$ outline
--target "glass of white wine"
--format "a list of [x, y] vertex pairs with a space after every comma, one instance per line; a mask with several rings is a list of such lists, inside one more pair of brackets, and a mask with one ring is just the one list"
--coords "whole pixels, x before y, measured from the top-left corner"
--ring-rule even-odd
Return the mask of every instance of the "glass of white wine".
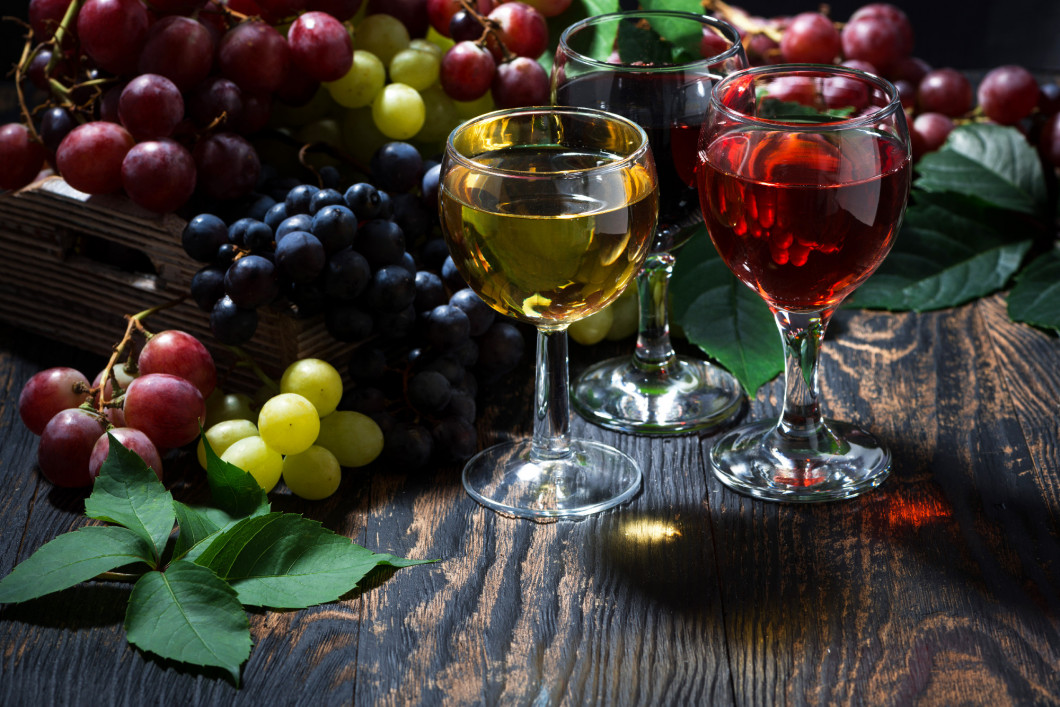
[[635, 122], [595, 109], [542, 107], [498, 111], [479, 116], [451, 132], [442, 163], [440, 202], [443, 231], [455, 264], [468, 284], [495, 310], [538, 328], [533, 437], [491, 446], [470, 459], [463, 470], [464, 489], [481, 504], [505, 515], [535, 518], [583, 517], [628, 501], [639, 489], [642, 477], [638, 463], [621, 451], [594, 441], [571, 439], [566, 329], [573, 322], [597, 312], [618, 297], [640, 271], [650, 247], [658, 212], [658, 181], [646, 133]]

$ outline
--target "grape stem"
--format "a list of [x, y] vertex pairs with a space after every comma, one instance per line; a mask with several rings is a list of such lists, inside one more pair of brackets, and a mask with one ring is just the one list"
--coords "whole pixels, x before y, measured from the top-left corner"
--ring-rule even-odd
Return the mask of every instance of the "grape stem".
[[265, 386], [274, 391], [279, 392], [279, 384], [262, 369], [245, 350], [237, 346], [226, 345], [225, 348], [235, 355], [237, 359], [235, 366], [239, 367], [248, 368]]
[[499, 23], [480, 13], [472, 4], [470, 0], [459, 0], [459, 3], [464, 10], [477, 19], [484, 29], [482, 34], [475, 44], [485, 47], [488, 37], [492, 35], [501, 49], [503, 56], [503, 62], [513, 61], [516, 57], [506, 46], [501, 35]]

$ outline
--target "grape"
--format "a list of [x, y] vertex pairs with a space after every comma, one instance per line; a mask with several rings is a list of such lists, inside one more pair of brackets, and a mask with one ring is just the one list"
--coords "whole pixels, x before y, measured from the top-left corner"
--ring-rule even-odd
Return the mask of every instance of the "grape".
[[89, 194], [103, 194], [118, 191], [122, 185], [122, 163], [135, 144], [134, 139], [126, 129], [116, 123], [93, 121], [76, 127], [61, 142], [56, 152], [56, 166], [66, 181], [74, 188]]
[[555, 17], [563, 13], [570, 5], [573, 0], [524, 0], [526, 3], [534, 8], [546, 18], [550, 18]]
[[137, 58], [148, 35], [149, 19], [147, 10], [140, 0], [86, 0], [77, 15], [76, 29], [81, 48], [99, 68], [117, 75], [132, 72], [137, 64]]
[[476, 41], [483, 35], [485, 28], [475, 15], [461, 9], [454, 14], [450, 20], [449, 27], [449, 35], [454, 42], [469, 41]]
[[366, 259], [372, 268], [376, 270], [388, 265], [395, 265], [401, 262], [405, 249], [405, 237], [399, 226], [391, 221], [380, 219], [374, 219], [362, 225], [358, 232], [356, 248]]
[[126, 392], [123, 407], [127, 424], [145, 433], [159, 449], [166, 449], [180, 447], [193, 441], [199, 435], [199, 427], [205, 418], [205, 404], [203, 396], [193, 383], [179, 376], [163, 373], [153, 373], [140, 376], [131, 382]]
[[451, 305], [441, 305], [431, 310], [427, 317], [427, 338], [434, 347], [443, 351], [456, 346], [470, 336], [471, 325], [469, 317], [462, 309]]
[[375, 271], [368, 289], [369, 302], [373, 310], [384, 313], [398, 312], [411, 306], [415, 298], [415, 291], [414, 276], [405, 267], [398, 265], [387, 265]]
[[828, 17], [818, 12], [804, 12], [795, 16], [783, 32], [780, 44], [781, 53], [785, 61], [791, 63], [816, 63], [827, 64], [832, 63], [841, 50], [841, 41], [839, 31]]
[[172, 212], [185, 203], [195, 190], [196, 176], [194, 159], [184, 147], [169, 138], [164, 140], [141, 142], [135, 145], [126, 153], [121, 165], [122, 186], [132, 201], [140, 206], [159, 213]]
[[425, 106], [425, 119], [424, 124], [419, 133], [414, 137], [425, 144], [444, 140], [461, 121], [455, 104], [440, 85], [436, 84], [420, 92]]
[[462, 289], [468, 286], [457, 269], [451, 255], [445, 258], [441, 268], [441, 276], [443, 281], [450, 290], [455, 291]]
[[349, 108], [356, 108], [370, 105], [386, 84], [386, 67], [379, 58], [370, 52], [359, 49], [354, 51], [351, 68], [341, 77], [323, 85], [337, 104]]
[[824, 79], [821, 83], [821, 96], [826, 106], [832, 109], [849, 109], [853, 114], [869, 106], [869, 92], [865, 82], [843, 76], [835, 76]]
[[204, 398], [210, 395], [216, 387], [216, 370], [213, 358], [207, 349], [197, 338], [186, 332], [179, 330], [166, 330], [149, 337], [137, 359], [137, 368], [141, 374], [164, 373], [179, 376], [191, 382], [200, 392]]
[[437, 413], [447, 406], [453, 392], [449, 381], [441, 372], [426, 370], [417, 373], [410, 378], [408, 385], [408, 395], [409, 401], [415, 409], [422, 413], [427, 414]]
[[315, 217], [321, 209], [330, 206], [345, 205], [342, 194], [334, 188], [322, 188], [310, 197], [309, 212], [311, 216]]
[[35, 37], [39, 42], [52, 38], [70, 4], [71, 0], [31, 0], [28, 4], [28, 18]]
[[366, 345], [355, 348], [348, 363], [348, 371], [351, 378], [355, 381], [362, 383], [369, 383], [377, 381], [384, 375], [387, 367], [387, 357], [384, 351], [373, 346]]
[[366, 415], [353, 411], [336, 411], [321, 419], [319, 435], [316, 444], [330, 451], [336, 458], [339, 464], [344, 467], [363, 467], [376, 459], [383, 449], [384, 441], [383, 433], [378, 424]]
[[240, 345], [251, 339], [257, 327], [258, 317], [255, 309], [238, 307], [230, 296], [226, 295], [216, 301], [211, 311], [210, 322], [211, 331], [217, 339], [223, 343], [231, 345]]
[[986, 116], [997, 123], [1004, 125], [1014, 125], [1027, 116], [1038, 104], [1040, 89], [1033, 75], [1023, 67], [1015, 65], [1002, 65], [988, 72], [979, 85], [977, 95], [979, 104]]
[[522, 356], [524, 345], [524, 341], [521, 332], [513, 325], [502, 320], [494, 323], [478, 341], [480, 351], [478, 369], [484, 380], [495, 380], [505, 373], [515, 368]]
[[24, 385], [20, 394], [18, 406], [20, 417], [28, 429], [35, 435], [41, 435], [48, 422], [58, 413], [69, 408], [76, 408], [87, 400], [89, 383], [87, 377], [75, 369], [68, 367], [54, 367], [35, 373]]
[[288, 217], [278, 226], [275, 232], [276, 242], [281, 241], [288, 233], [310, 231], [312, 227], [312, 218], [306, 213], [299, 213]]
[[140, 430], [128, 427], [118, 427], [103, 434], [98, 438], [91, 450], [88, 467], [88, 472], [93, 479], [97, 477], [104, 462], [109, 455], [111, 435], [124, 447], [134, 452], [143, 460], [146, 465], [154, 471], [160, 481], [164, 478], [161, 458], [156, 447], [148, 437]]
[[1060, 111], [1060, 85], [1053, 83], [1045, 83], [1040, 86], [1040, 93], [1038, 105], [1039, 110], [1043, 115], [1050, 116]]
[[[516, 1], [502, 3], [489, 13], [488, 18], [499, 24], [501, 40], [509, 51], [517, 56], [536, 59], [547, 49], [549, 36], [547, 25], [543, 16], [532, 7], [523, 2]], [[501, 58], [494, 54], [495, 60]]]
[[151, 25], [138, 60], [138, 71], [142, 74], [157, 74], [168, 78], [182, 91], [189, 91], [207, 78], [212, 67], [215, 47], [214, 39], [204, 24], [188, 17], [171, 15], [163, 18]]
[[478, 337], [484, 334], [492, 325], [496, 319], [496, 311], [486, 304], [478, 294], [470, 288], [463, 288], [452, 295], [449, 300], [449, 304], [460, 309], [467, 315], [469, 322], [469, 334], [474, 337]]
[[419, 270], [415, 275], [414, 279], [416, 292], [414, 303], [417, 312], [426, 312], [447, 302], [445, 288], [440, 277], [434, 273], [427, 270]]
[[1046, 163], [1054, 167], [1060, 167], [1060, 113], [1055, 113], [1048, 118], [1042, 128], [1040, 135], [1038, 148], [1041, 156]]
[[221, 460], [229, 463], [251, 474], [260, 487], [267, 493], [273, 489], [281, 477], [283, 465], [283, 459], [280, 453], [268, 447], [260, 436], [252, 436], [235, 441], [220, 456]]
[[383, 88], [372, 102], [372, 117], [378, 129], [386, 136], [396, 140], [403, 140], [413, 137], [422, 127], [425, 121], [425, 107], [422, 97], [415, 89], [400, 83], [391, 83]]
[[427, 0], [369, 0], [367, 14], [385, 13], [394, 16], [404, 25], [411, 37], [422, 37], [426, 34], [429, 24], [428, 17], [426, 11]]
[[275, 264], [267, 258], [252, 254], [239, 259], [229, 268], [225, 276], [225, 287], [227, 295], [237, 307], [252, 309], [268, 304], [277, 296], [279, 288]]
[[421, 425], [414, 423], [398, 422], [386, 437], [384, 443], [384, 452], [387, 460], [400, 468], [411, 469], [417, 469], [423, 467], [429, 460], [433, 451], [433, 440], [429, 432]]
[[[127, 368], [125, 363], [119, 362], [112, 366], [107, 382], [102, 391], [105, 400], [111, 400], [114, 396], [116, 384], [120, 393], [126, 390], [131, 382], [141, 373], [135, 369], [131, 371]], [[92, 384], [92, 388], [98, 388], [102, 382], [102, 378], [104, 371], [101, 370], [94, 378]]]
[[470, 457], [477, 450], [477, 433], [473, 425], [468, 421], [459, 417], [447, 417], [439, 422], [432, 430], [432, 436], [435, 448], [446, 451], [446, 456], [451, 460], [461, 460]]
[[302, 396], [312, 403], [320, 417], [328, 415], [334, 411], [342, 398], [343, 388], [341, 377], [336, 369], [325, 360], [314, 358], [305, 358], [290, 364], [283, 373], [280, 382], [281, 393], [294, 393]]
[[733, 46], [731, 41], [725, 37], [712, 27], [708, 26], [703, 26], [702, 35], [700, 45], [700, 53], [703, 58], [713, 58], [727, 51]]
[[182, 246], [186, 254], [193, 259], [200, 262], [212, 262], [219, 247], [228, 241], [228, 231], [223, 220], [213, 214], [201, 214], [192, 218], [185, 226], [182, 232]]
[[240, 254], [240, 248], [232, 243], [226, 243], [219, 248], [214, 263], [227, 269], [232, 265]]
[[47, 156], [45, 148], [41, 143], [34, 140], [26, 127], [16, 123], [10, 123], [0, 127], [0, 161], [5, 166], [0, 172], [0, 189], [18, 189], [33, 181], [41, 170]]
[[319, 190], [316, 186], [305, 184], [292, 188], [288, 193], [285, 199], [286, 211], [289, 217], [299, 214], [309, 214], [311, 202], [313, 197]]
[[49, 65], [52, 61], [53, 52], [45, 47], [41, 47], [34, 54], [26, 70], [26, 74], [34, 86], [43, 91], [48, 91], [50, 87], [49, 80], [62, 77], [70, 74], [71, 70], [67, 61], [59, 59], [49, 69]]
[[410, 191], [419, 183], [423, 166], [423, 160], [418, 150], [412, 145], [406, 142], [395, 141], [384, 144], [374, 153], [369, 166], [377, 184], [383, 190], [401, 193]]
[[272, 229], [266, 224], [260, 221], [251, 219], [247, 225], [243, 235], [244, 247], [254, 253], [264, 253], [274, 250], [274, 235]]
[[344, 22], [354, 17], [362, 5], [363, 0], [308, 0], [306, 7], [308, 10], [312, 10], [325, 12], [340, 21]]
[[320, 240], [327, 255], [331, 256], [353, 245], [357, 232], [357, 218], [350, 209], [345, 206], [344, 200], [342, 205], [328, 205], [316, 212], [312, 219], [310, 232]]
[[934, 69], [924, 76], [918, 87], [917, 100], [919, 108], [922, 112], [936, 112], [951, 117], [959, 117], [971, 108], [973, 100], [973, 91], [969, 80], [961, 73], [951, 68]]
[[568, 329], [568, 333], [571, 339], [582, 345], [590, 346], [604, 340], [610, 330], [614, 317], [613, 309], [608, 306], [582, 319], [573, 322]]
[[46, 110], [40, 120], [39, 134], [43, 145], [50, 155], [54, 155], [60, 143], [78, 124], [68, 109], [57, 106]]
[[[215, 454], [219, 457], [236, 442], [245, 438], [258, 436], [258, 430], [253, 421], [246, 419], [232, 419], [219, 421], [213, 424], [204, 432], [203, 437]], [[197, 446], [197, 460], [203, 469], [207, 469], [207, 459], [203, 439], [200, 440]]]
[[241, 393], [223, 393], [220, 388], [216, 388], [213, 394], [208, 397], [206, 402], [207, 408], [207, 423], [212, 426], [228, 420], [244, 420], [251, 421], [256, 420], [256, 414], [251, 411], [252, 401], [248, 395]]
[[207, 266], [196, 272], [190, 283], [190, 293], [197, 306], [204, 311], [211, 312], [218, 300], [225, 296], [224, 287], [224, 280], [225, 270], [215, 266]]
[[356, 31], [357, 43], [357, 48], [370, 52], [380, 59], [384, 66], [388, 66], [395, 55], [400, 51], [407, 48], [410, 42], [409, 32], [401, 21], [389, 14], [373, 14], [365, 17], [357, 27]]
[[324, 82], [335, 81], [343, 77], [352, 68], [353, 56], [352, 43], [348, 32], [340, 21], [323, 12], [311, 11], [299, 16], [290, 26], [287, 37], [293, 65], [317, 81]]
[[338, 341], [347, 342], [355, 342], [362, 341], [370, 335], [374, 325], [372, 317], [353, 304], [337, 304], [328, 308], [325, 313], [325, 326], [332, 337]]
[[292, 282], [299, 283], [306, 283], [315, 279], [323, 270], [326, 260], [326, 256], [323, 245], [313, 234], [303, 231], [295, 231], [288, 234], [276, 243], [276, 264], [279, 272]]
[[[311, 104], [321, 87], [321, 82], [313, 78], [300, 70], [292, 63], [288, 67], [283, 79], [274, 92], [275, 97], [286, 106], [295, 107], [305, 107]], [[284, 124], [293, 124], [286, 120], [280, 120]], [[351, 52], [350, 64], [352, 67], [352, 50]]]
[[389, 74], [392, 82], [406, 84], [420, 92], [437, 83], [440, 69], [440, 57], [433, 53], [420, 49], [410, 47], [396, 53], [389, 65]]
[[229, 132], [213, 133], [200, 140], [196, 146], [193, 155], [197, 177], [197, 186], [200, 192], [214, 199], [229, 200], [244, 196], [252, 191], [257, 183], [261, 168], [259, 157], [252, 145], [242, 136]]
[[288, 488], [298, 497], [308, 500], [320, 500], [331, 496], [338, 489], [341, 479], [341, 469], [335, 455], [324, 447], [313, 445], [302, 453], [288, 455], [283, 459], [282, 477]]
[[328, 296], [338, 301], [347, 302], [354, 300], [358, 295], [366, 289], [371, 279], [371, 269], [366, 259], [359, 253], [351, 249], [344, 249], [331, 257], [325, 267], [324, 278], [324, 289]]
[[187, 112], [195, 124], [204, 128], [223, 119], [222, 125], [229, 128], [238, 124], [243, 110], [243, 93], [234, 82], [219, 76], [212, 76], [199, 85], [190, 93], [187, 104]]
[[546, 105], [549, 101], [549, 77], [540, 63], [533, 59], [522, 57], [518, 57], [510, 62], [503, 63], [498, 67], [492, 83], [492, 95], [497, 108], [510, 108], [534, 105]]
[[746, 48], [746, 52], [748, 59], [752, 65], [762, 65], [775, 64], [780, 62], [782, 58], [779, 43], [771, 37], [764, 33], [756, 32], [747, 40]]
[[934, 112], [928, 112], [917, 115], [910, 128], [914, 158], [918, 159], [922, 154], [935, 151], [943, 145], [954, 126], [953, 122], [948, 116]]
[[875, 14], [871, 13], [855, 14], [841, 30], [841, 42], [844, 56], [848, 59], [857, 59], [869, 62], [885, 73], [889, 73], [890, 69], [912, 52], [912, 37], [907, 18], [903, 24], [898, 15], [885, 13]]
[[274, 230], [278, 228], [288, 217], [286, 210], [286, 205], [284, 201], [279, 201], [269, 208], [263, 220], [269, 228]]
[[434, 30], [445, 37], [449, 37], [450, 27], [451, 21], [453, 16], [462, 9], [458, 0], [427, 0], [426, 7], [428, 20]]
[[368, 220], [373, 219], [377, 216], [380, 200], [378, 190], [370, 184], [365, 182], [360, 182], [350, 186], [344, 194], [344, 199], [348, 207], [360, 220]]
[[905, 80], [917, 85], [932, 68], [927, 62], [917, 57], [907, 57], [899, 62], [892, 68], [891, 72], [893, 80]]
[[250, 20], [237, 25], [225, 34], [218, 47], [217, 62], [221, 74], [234, 82], [244, 91], [271, 93], [278, 88], [286, 73], [290, 62], [290, 49], [285, 39], [272, 27], [262, 21]]
[[489, 51], [471, 42], [464, 41], [453, 46], [446, 53], [441, 62], [439, 79], [442, 87], [449, 96], [458, 101], [472, 101], [481, 97], [490, 89], [496, 70], [496, 63]]
[[37, 461], [41, 472], [55, 486], [76, 488], [91, 485], [93, 479], [89, 472], [89, 463], [94, 445], [104, 431], [104, 427], [100, 419], [85, 410], [74, 408], [61, 411], [51, 418], [43, 430], [38, 445]]
[[911, 53], [914, 43], [913, 28], [905, 12], [893, 4], [879, 2], [867, 4], [861, 7], [852, 14], [849, 21], [858, 21], [865, 20], [870, 18], [888, 23], [897, 28], [898, 42], [897, 49], [902, 56], [907, 56]]
[[300, 395], [293, 393], [282, 393], [269, 399], [261, 408], [258, 418], [258, 427], [261, 438], [268, 447], [282, 454], [296, 454], [306, 450], [313, 444], [319, 431], [320, 419], [312, 402]]
[[814, 79], [800, 76], [782, 76], [770, 81], [768, 89], [770, 96], [780, 101], [799, 103], [811, 107], [815, 106], [817, 99], [817, 89]]

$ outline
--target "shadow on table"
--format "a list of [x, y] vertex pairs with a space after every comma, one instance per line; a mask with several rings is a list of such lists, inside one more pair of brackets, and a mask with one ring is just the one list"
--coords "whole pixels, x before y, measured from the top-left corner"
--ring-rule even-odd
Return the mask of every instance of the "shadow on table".
[[21, 622], [41, 627], [73, 630], [121, 625], [124, 619], [132, 585], [104, 584], [77, 585], [77, 586], [20, 603], [5, 605], [0, 613], [0, 620]]

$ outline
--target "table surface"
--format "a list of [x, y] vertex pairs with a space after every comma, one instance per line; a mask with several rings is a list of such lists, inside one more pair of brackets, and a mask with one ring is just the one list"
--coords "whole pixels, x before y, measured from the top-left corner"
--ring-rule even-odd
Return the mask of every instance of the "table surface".
[[[1060, 690], [1060, 341], [1008, 320], [1000, 295], [952, 310], [925, 314], [841, 311], [830, 330], [821, 372], [826, 413], [866, 425], [891, 446], [894, 474], [879, 489], [853, 501], [811, 506], [775, 505], [732, 493], [712, 476], [705, 461], [713, 436], [646, 438], [605, 431], [575, 419], [574, 433], [614, 444], [643, 463], [644, 489], [629, 505], [580, 522], [536, 523], [497, 516], [465, 496], [455, 464], [406, 475], [374, 467], [370, 473], [347, 471], [337, 496], [311, 505], [276, 496], [273, 508], [303, 512], [375, 551], [442, 561], [369, 577], [363, 588], [338, 602], [299, 611], [250, 613], [254, 645], [241, 685], [149, 657], [127, 646], [122, 625], [127, 585], [92, 583], [0, 610], [0, 705], [19, 704], [302, 704], [410, 705], [429, 704], [775, 705], [780, 704], [1059, 704]], [[19, 422], [16, 396], [32, 373], [55, 364], [93, 369], [103, 359], [5, 326], [0, 331], [0, 573], [4, 574], [55, 535], [83, 525], [83, 493], [52, 488], [35, 470], [36, 439]], [[483, 444], [530, 431], [531, 365], [525, 365], [480, 400], [479, 433]], [[749, 417], [774, 416], [782, 386], [775, 380], [751, 402]], [[573, 346], [575, 370], [601, 354]]]

